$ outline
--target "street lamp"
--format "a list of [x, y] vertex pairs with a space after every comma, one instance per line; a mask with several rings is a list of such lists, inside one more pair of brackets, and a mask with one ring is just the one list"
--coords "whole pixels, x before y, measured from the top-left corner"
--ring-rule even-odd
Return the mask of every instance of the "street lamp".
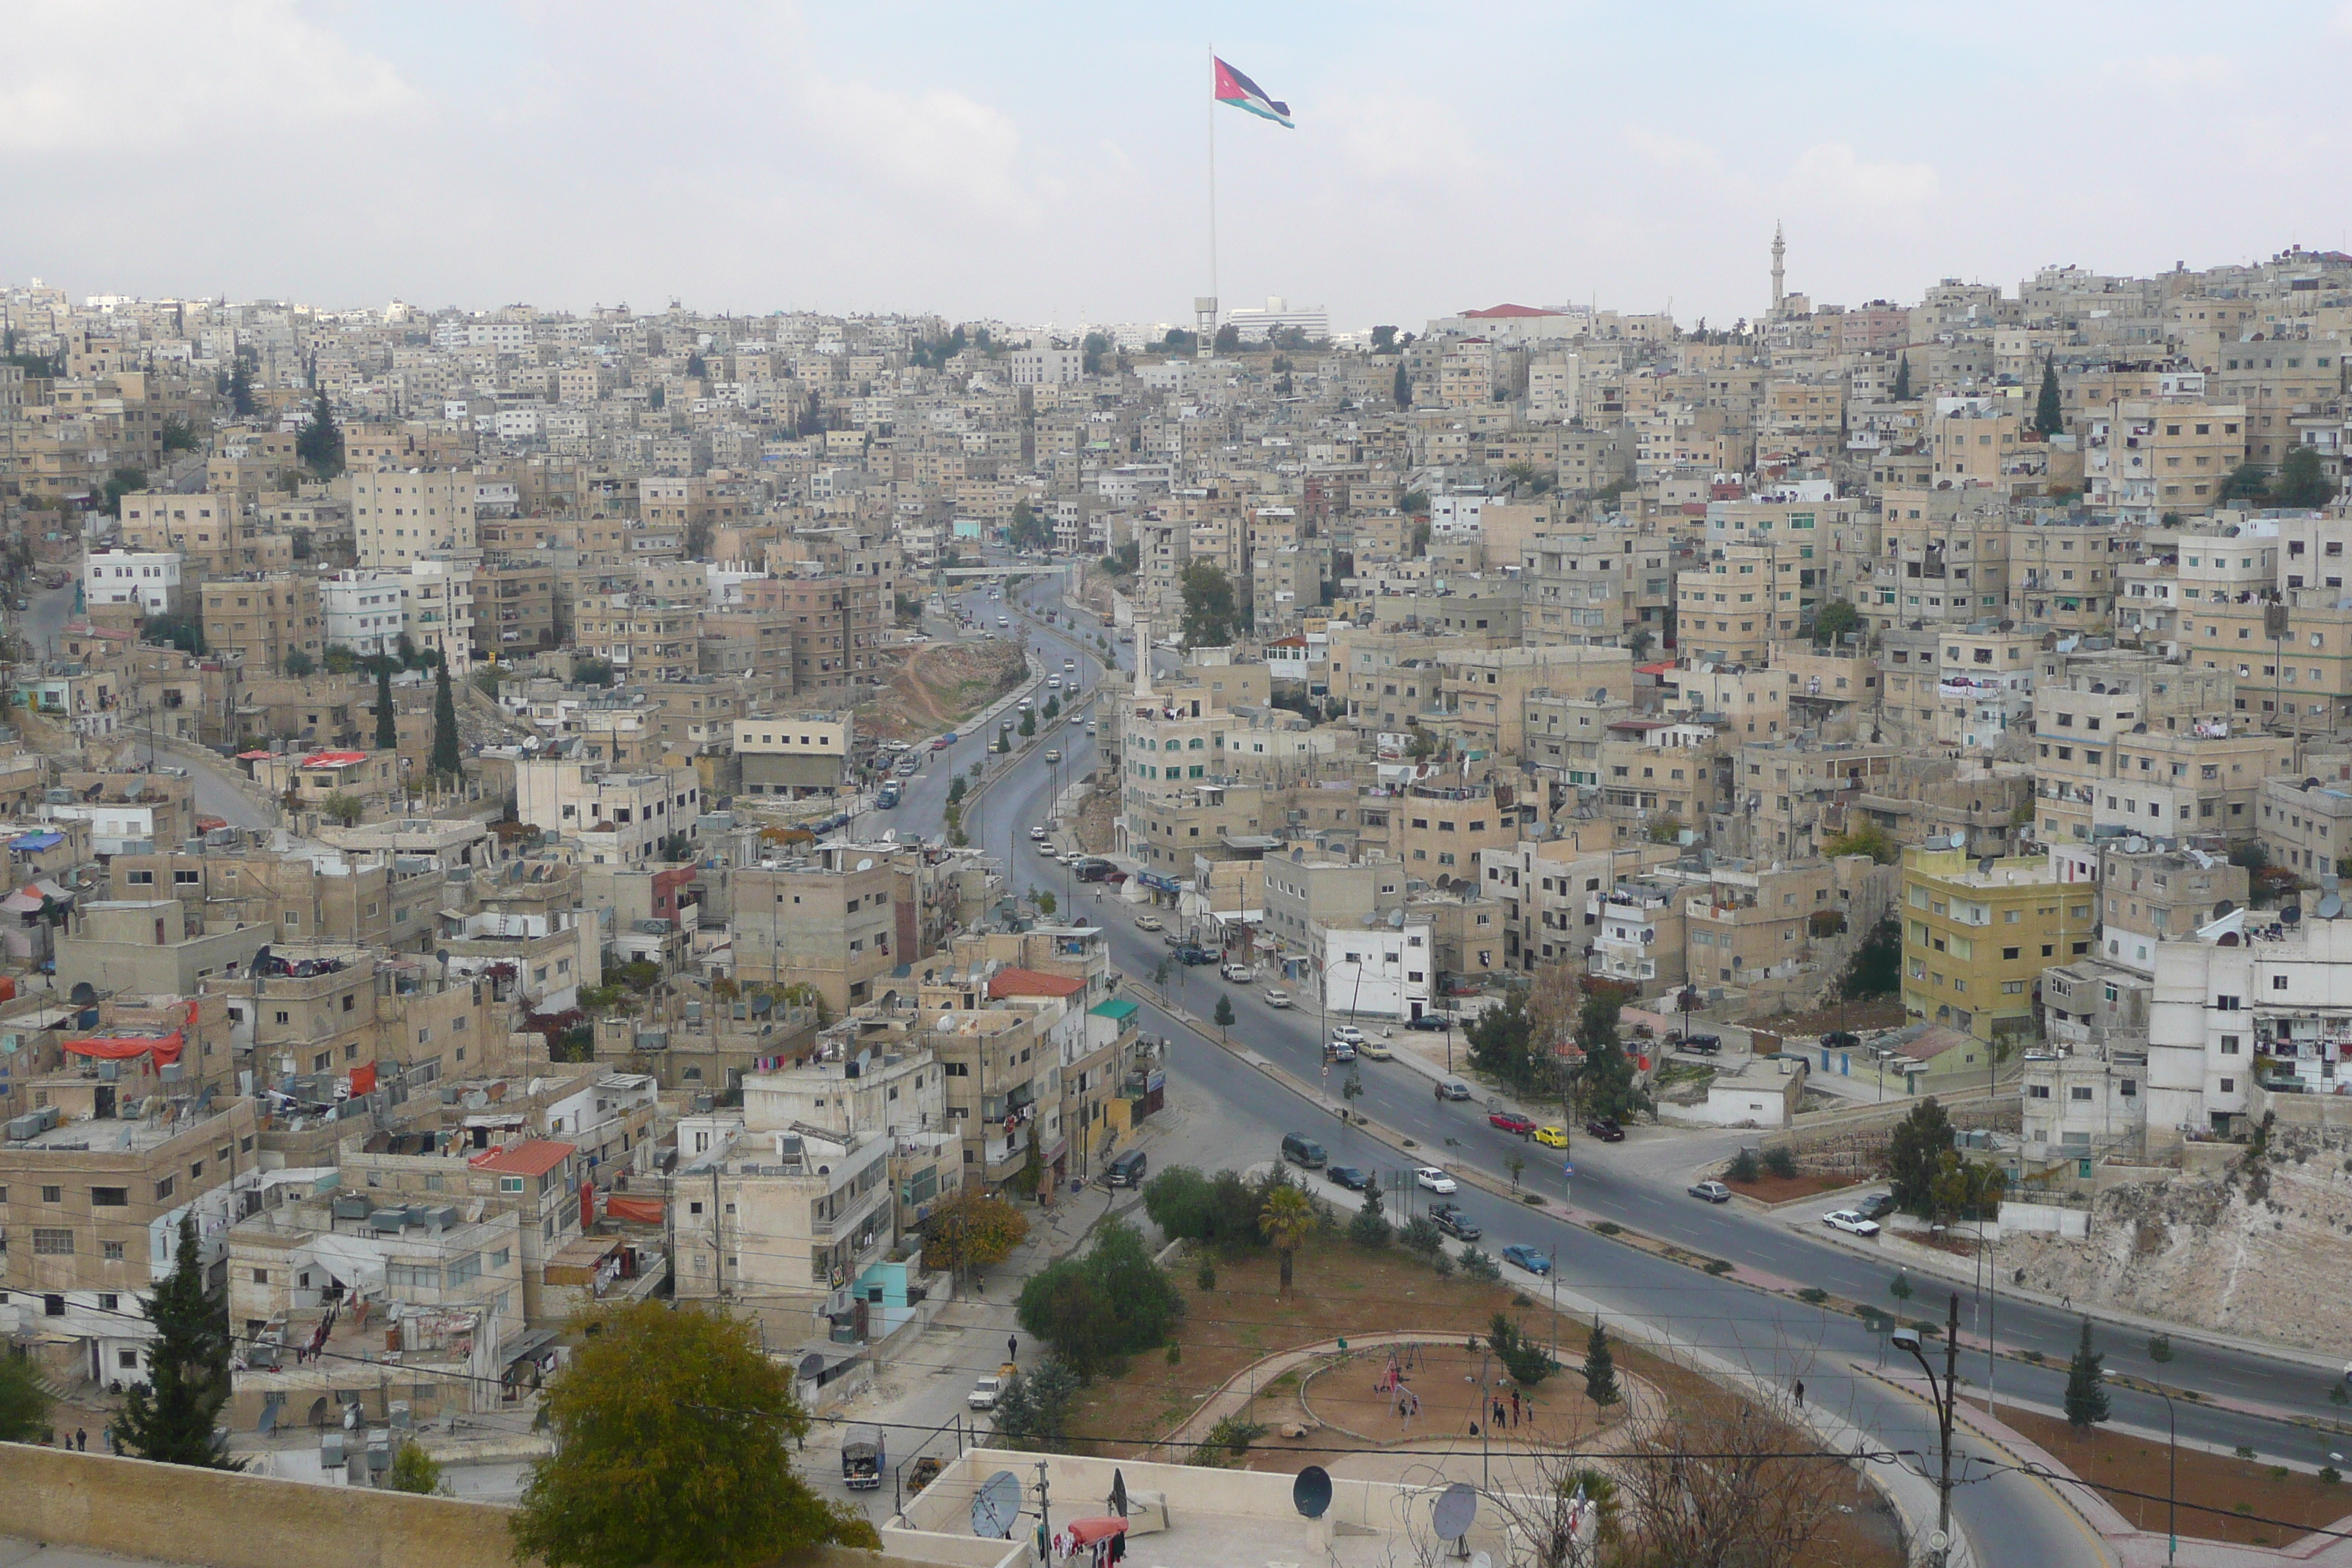
[[1935, 1371], [1924, 1353], [1920, 1331], [1912, 1328], [1897, 1329], [1891, 1337], [1894, 1343], [1910, 1353], [1926, 1373], [1939, 1426], [1940, 1456], [1937, 1548], [1935, 1561], [1940, 1568], [1948, 1559], [1951, 1521], [1951, 1446], [1957, 1393], [1958, 1301], [1956, 1290], [1951, 1294], [1945, 1342], [1947, 1365], [1940, 1385]]
[[2173, 1398], [2151, 1382], [2147, 1387], [2166, 1403], [2168, 1411], [2168, 1566], [2176, 1561], [2178, 1542], [2177, 1518], [2177, 1427]]

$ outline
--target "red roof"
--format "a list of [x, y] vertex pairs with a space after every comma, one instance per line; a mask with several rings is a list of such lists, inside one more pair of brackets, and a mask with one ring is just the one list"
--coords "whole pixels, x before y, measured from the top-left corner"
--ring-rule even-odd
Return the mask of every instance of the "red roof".
[[992, 998], [1013, 996], [1045, 996], [1066, 997], [1081, 993], [1086, 986], [1084, 981], [1019, 967], [1011, 967], [998, 972], [990, 981], [989, 993]]
[[476, 1155], [468, 1162], [471, 1168], [501, 1173], [535, 1176], [547, 1174], [577, 1152], [576, 1145], [566, 1142], [544, 1140], [526, 1140], [506, 1147]]
[[1674, 672], [1678, 667], [1673, 660], [1635, 666], [1637, 672], [1658, 675]]
[[1557, 316], [1558, 311], [1507, 303], [1494, 307], [1463, 312], [1465, 319], [1522, 319]]
[[350, 766], [366, 762], [367, 752], [356, 751], [331, 751], [313, 754], [303, 759], [302, 766], [329, 768]]

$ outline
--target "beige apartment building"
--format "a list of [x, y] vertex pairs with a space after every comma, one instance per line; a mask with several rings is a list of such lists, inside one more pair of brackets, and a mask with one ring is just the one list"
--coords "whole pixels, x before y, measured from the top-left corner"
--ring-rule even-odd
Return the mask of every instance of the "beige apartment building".
[[432, 554], [474, 550], [478, 545], [475, 513], [476, 478], [468, 471], [394, 468], [354, 469], [350, 476], [352, 523], [361, 568], [401, 568]]
[[824, 858], [794, 866], [744, 868], [732, 874], [735, 978], [740, 983], [805, 984], [816, 989], [831, 1016], [895, 994], [890, 984], [892, 970], [919, 957], [918, 908], [907, 878], [890, 863], [866, 857], [863, 869], [842, 850], [826, 850]]
[[2217, 503], [2229, 475], [2248, 458], [2247, 411], [2242, 405], [2209, 403], [2200, 399], [2124, 398], [2084, 416], [2084, 457], [2086, 499], [2095, 510], [2115, 513], [2125, 524], [2153, 527], [2168, 513], [2195, 514]]
[[288, 656], [299, 652], [315, 662], [324, 647], [323, 620], [315, 577], [305, 574], [257, 575], [211, 578], [203, 583], [202, 600], [205, 642], [208, 652], [261, 672], [283, 671]]

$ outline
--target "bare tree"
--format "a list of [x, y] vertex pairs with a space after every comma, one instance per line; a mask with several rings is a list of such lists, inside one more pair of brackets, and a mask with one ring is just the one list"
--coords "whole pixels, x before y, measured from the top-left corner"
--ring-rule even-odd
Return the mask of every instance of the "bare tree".
[[1612, 1463], [1636, 1552], [1629, 1561], [1688, 1568], [1787, 1568], [1804, 1560], [1834, 1515], [1841, 1472], [1835, 1461], [1802, 1457], [1814, 1447], [1785, 1400], [1776, 1397], [1653, 1402], [1633, 1424], [1624, 1457]]

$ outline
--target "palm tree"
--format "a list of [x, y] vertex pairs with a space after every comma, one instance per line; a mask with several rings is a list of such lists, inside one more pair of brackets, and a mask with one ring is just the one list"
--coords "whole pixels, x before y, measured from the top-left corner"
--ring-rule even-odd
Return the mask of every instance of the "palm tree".
[[1280, 1289], [1286, 1295], [1292, 1283], [1294, 1254], [1315, 1231], [1317, 1219], [1311, 1201], [1297, 1187], [1285, 1181], [1270, 1194], [1260, 1215], [1260, 1228], [1280, 1257]]

